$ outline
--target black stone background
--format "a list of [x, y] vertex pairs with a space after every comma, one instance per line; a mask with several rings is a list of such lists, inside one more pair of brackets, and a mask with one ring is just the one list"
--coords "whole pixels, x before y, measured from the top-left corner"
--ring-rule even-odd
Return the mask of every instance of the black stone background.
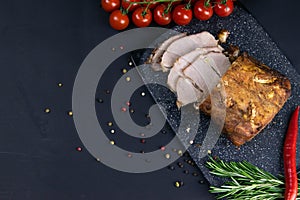
[[[0, 90], [2, 91], [0, 109], [0, 199], [39, 199], [115, 199], [214, 199], [214, 196], [209, 194], [207, 181], [202, 184], [197, 183], [204, 180], [202, 176], [194, 176], [190, 174], [195, 171], [200, 174], [198, 169], [185, 163], [189, 156], [184, 156], [179, 161], [185, 164], [183, 168], [178, 167], [174, 162], [175, 171], [165, 168], [158, 171], [145, 174], [129, 174], [116, 171], [96, 161], [84, 148], [76, 132], [72, 118], [66, 114], [71, 108], [72, 87], [78, 68], [85, 57], [98, 43], [118, 32], [111, 29], [108, 24], [108, 14], [103, 12], [99, 7], [99, 1], [93, 0], [66, 0], [40, 1], [34, 0], [22, 1], [12, 0], [8, 1], [2, 0], [0, 4], [0, 65], [2, 70], [0, 74]], [[299, 3], [295, 1], [245, 1], [241, 1], [263, 27], [294, 67], [300, 72], [300, 50], [298, 37], [300, 13], [298, 11]], [[121, 68], [129, 68], [126, 56], [115, 61], [107, 72], [111, 76], [106, 76], [101, 79], [96, 96], [104, 100], [103, 104], [97, 104], [99, 120], [107, 132], [110, 128], [105, 124], [112, 119], [105, 105], [109, 95], [104, 90], [111, 90], [112, 84], [121, 74]], [[148, 93], [143, 100], [139, 94], [146, 89], [142, 88], [132, 97], [132, 107], [136, 110], [132, 117], [140, 124], [147, 124], [147, 105], [151, 105], [153, 101]], [[172, 132], [166, 125], [165, 132], [161, 133], [163, 140], [157, 138], [142, 144], [137, 140], [130, 140], [125, 138], [124, 148], [130, 148], [134, 151], [151, 151], [154, 145], [160, 146], [172, 136]], [[174, 188], [173, 183], [178, 180], [184, 180], [184, 186], [180, 188]], [[47, 107], [51, 108], [51, 113], [46, 115], [43, 111]], [[190, 171], [189, 176], [183, 173], [184, 168]], [[57, 87], [58, 81], [64, 84], [62, 88]], [[107, 135], [117, 140], [119, 135]], [[82, 152], [75, 151], [78, 146], [82, 147]]]

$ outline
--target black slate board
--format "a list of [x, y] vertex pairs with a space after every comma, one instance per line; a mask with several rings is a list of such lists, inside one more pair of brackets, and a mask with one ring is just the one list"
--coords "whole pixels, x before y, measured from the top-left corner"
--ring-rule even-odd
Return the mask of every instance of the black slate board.
[[[188, 26], [176, 26], [171, 29], [179, 32], [196, 33], [206, 30], [215, 35], [222, 29], [226, 29], [231, 33], [227, 42], [239, 46], [242, 52], [246, 52], [253, 57], [288, 77], [292, 85], [292, 95], [284, 106], [269, 125], [258, 135], [254, 139], [238, 148], [233, 145], [230, 141], [223, 136], [221, 136], [212, 151], [212, 156], [216, 156], [226, 161], [240, 161], [245, 160], [275, 175], [283, 174], [282, 150], [285, 132], [286, 132], [288, 120], [292, 112], [300, 102], [300, 90], [299, 83], [300, 77], [299, 75], [288, 60], [268, 35], [263, 28], [241, 5], [237, 5], [232, 15], [225, 18], [214, 16], [209, 20], [204, 22], [193, 19], [193, 20]], [[180, 113], [175, 105], [176, 97], [171, 91], [158, 85], [149, 84], [148, 88], [154, 99], [159, 104], [164, 108], [167, 119], [172, 128], [176, 131], [180, 122]], [[211, 185], [218, 185], [222, 184], [223, 180], [209, 174], [208, 170], [204, 165], [208, 157], [200, 159], [199, 154], [200, 149], [197, 144], [201, 144], [205, 135], [210, 119], [202, 113], [201, 118], [201, 124], [193, 144], [188, 151]], [[154, 72], [151, 70], [144, 70], [139, 73], [146, 82], [154, 76], [161, 76], [162, 79], [166, 79], [166, 74], [164, 75], [160, 72]], [[147, 51], [139, 55], [135, 55], [134, 59], [141, 63], [145, 61], [149, 55], [150, 51]], [[297, 155], [297, 167], [300, 168], [300, 154], [298, 150]], [[300, 148], [299, 144], [297, 149]]]

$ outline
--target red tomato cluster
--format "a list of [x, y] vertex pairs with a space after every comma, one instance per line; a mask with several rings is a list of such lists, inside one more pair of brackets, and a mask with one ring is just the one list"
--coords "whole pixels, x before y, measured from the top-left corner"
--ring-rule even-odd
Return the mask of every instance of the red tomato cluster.
[[200, 20], [207, 20], [211, 18], [214, 13], [220, 17], [224, 17], [228, 16], [233, 12], [234, 6], [233, 0], [162, 0], [101, 0], [101, 6], [106, 12], [110, 12], [109, 23], [111, 27], [117, 30], [123, 30], [127, 28], [130, 22], [130, 17], [134, 25], [138, 27], [145, 27], [150, 25], [152, 21], [159, 25], [164, 26], [170, 24], [172, 20], [179, 25], [185, 25], [189, 24], [194, 15], [194, 17]]

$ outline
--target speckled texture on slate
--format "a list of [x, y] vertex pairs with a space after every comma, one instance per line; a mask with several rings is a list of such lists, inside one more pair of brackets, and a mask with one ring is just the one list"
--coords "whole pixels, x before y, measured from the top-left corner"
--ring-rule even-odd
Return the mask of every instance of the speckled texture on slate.
[[[258, 135], [252, 141], [248, 142], [239, 148], [237, 148], [228, 140], [223, 136], [220, 137], [216, 145], [212, 150], [212, 155], [217, 156], [226, 161], [238, 161], [245, 160], [270, 172], [275, 175], [283, 173], [282, 150], [285, 132], [286, 132], [288, 120], [292, 111], [300, 102], [300, 92], [299, 83], [300, 77], [291, 64], [278, 48], [261, 26], [249, 13], [240, 6], [236, 6], [234, 13], [230, 16], [225, 18], [214, 16], [208, 21], [202, 22], [194, 19], [189, 25], [185, 26], [174, 27], [174, 30], [181, 32], [196, 33], [206, 30], [215, 35], [222, 29], [227, 29], [231, 33], [229, 38], [228, 43], [240, 46], [241, 51], [245, 51], [255, 58], [264, 63], [272, 68], [277, 70], [288, 77], [292, 84], [292, 95], [284, 106], [269, 125]], [[180, 113], [175, 104], [176, 96], [167, 89], [153, 84], [148, 87], [155, 100], [166, 110], [167, 119], [173, 129], [177, 130], [180, 123]], [[209, 182], [213, 185], [220, 185], [224, 180], [210, 175], [204, 164], [208, 157], [198, 160], [198, 155], [199, 147], [195, 144], [200, 144], [204, 137], [209, 123], [209, 118], [201, 114], [201, 128], [199, 128], [194, 144], [188, 150], [190, 154]], [[150, 70], [146, 70], [141, 72], [143, 78], [151, 79], [151, 77], [166, 79], [166, 75], [159, 72], [154, 72]], [[149, 55], [149, 50], [140, 57], [141, 62]], [[297, 166], [300, 167], [300, 153], [297, 153]], [[298, 150], [300, 147], [298, 144]]]

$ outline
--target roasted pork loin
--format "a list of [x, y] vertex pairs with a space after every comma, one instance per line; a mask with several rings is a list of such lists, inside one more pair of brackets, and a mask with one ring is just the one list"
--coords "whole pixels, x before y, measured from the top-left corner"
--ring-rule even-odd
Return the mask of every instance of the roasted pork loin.
[[[246, 54], [243, 54], [236, 59], [232, 64], [221, 80], [224, 86], [226, 94], [225, 100], [226, 110], [226, 116], [223, 131], [232, 142], [234, 145], [239, 146], [250, 140], [260, 132], [275, 116], [284, 105], [291, 93], [291, 84], [287, 77], [259, 62]], [[211, 107], [210, 98], [207, 98], [200, 106], [201, 110], [208, 114], [211, 112]]]
[[[198, 108], [207, 114], [211, 114], [211, 101], [209, 95], [213, 90], [217, 90], [223, 87], [215, 87], [219, 84], [224, 86], [225, 92], [226, 117], [223, 131], [235, 146], [239, 146], [250, 140], [255, 136], [271, 121], [284, 105], [291, 93], [291, 85], [289, 79], [278, 72], [259, 62], [245, 53], [239, 57], [240, 52], [238, 47], [230, 45], [226, 52], [219, 44], [222, 39], [217, 40], [208, 31], [203, 32], [191, 35], [181, 34], [173, 36], [162, 43], [160, 47], [154, 51], [149, 60], [154, 70], [161, 70], [165, 72], [169, 72], [167, 83], [169, 87], [177, 96], [177, 104], [178, 108], [186, 105], [192, 103]], [[214, 111], [222, 113], [221, 107], [214, 108]], [[224, 43], [229, 33], [227, 33], [223, 41]]]

